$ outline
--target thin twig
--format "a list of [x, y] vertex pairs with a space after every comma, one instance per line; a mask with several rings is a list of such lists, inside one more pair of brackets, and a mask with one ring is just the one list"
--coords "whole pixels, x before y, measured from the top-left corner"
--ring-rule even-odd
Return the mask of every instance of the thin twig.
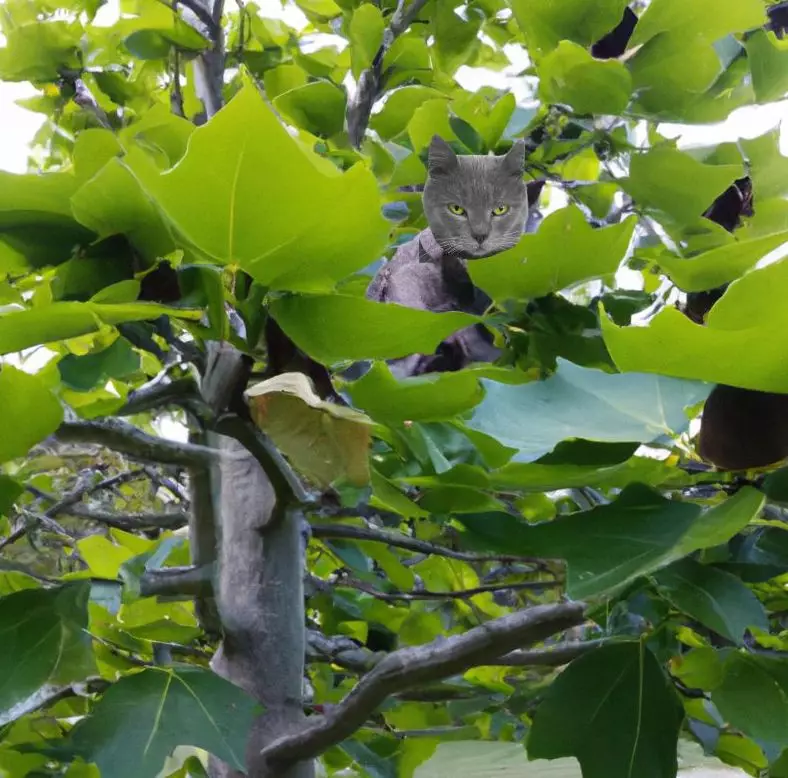
[[416, 601], [429, 600], [466, 599], [482, 594], [504, 591], [515, 591], [534, 590], [539, 591], [549, 588], [563, 585], [563, 581], [559, 580], [536, 582], [519, 582], [482, 585], [472, 588], [462, 590], [441, 592], [425, 590], [421, 591], [415, 590], [404, 592], [383, 592], [360, 580], [342, 576], [336, 580], [335, 585], [341, 587], [347, 587], [366, 593], [379, 600], [392, 602], [401, 601]]
[[400, 0], [388, 26], [384, 32], [382, 43], [376, 54], [370, 67], [361, 73], [355, 94], [348, 104], [346, 116], [349, 137], [353, 147], [360, 147], [366, 131], [374, 104], [381, 92], [383, 77], [383, 60], [396, 39], [405, 32], [425, 5], [428, 0], [413, 0], [409, 6], [405, 9], [405, 0]]
[[467, 562], [484, 562], [495, 561], [503, 563], [524, 563], [542, 566], [545, 560], [540, 558], [509, 555], [494, 555], [459, 551], [401, 534], [378, 529], [357, 527], [338, 523], [336, 524], [311, 524], [313, 538], [340, 538], [379, 542], [390, 546]]

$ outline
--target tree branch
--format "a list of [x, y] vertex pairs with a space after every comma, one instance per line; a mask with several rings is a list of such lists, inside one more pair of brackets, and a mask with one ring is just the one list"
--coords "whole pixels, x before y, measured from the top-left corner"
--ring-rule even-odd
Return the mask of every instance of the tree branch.
[[202, 419], [210, 410], [202, 399], [197, 386], [193, 379], [189, 378], [176, 379], [167, 383], [157, 380], [158, 377], [147, 384], [131, 392], [124, 406], [118, 411], [117, 415], [126, 416], [153, 410], [158, 410], [167, 406], [179, 406], [191, 411]]
[[210, 448], [163, 439], [149, 435], [133, 425], [119, 419], [109, 419], [99, 422], [77, 421], [64, 422], [55, 434], [55, 438], [63, 442], [98, 444], [114, 450], [136, 460], [148, 463], [169, 464], [190, 467], [207, 465], [218, 460], [218, 452]]
[[401, 534], [369, 527], [365, 528], [336, 523], [337, 524], [311, 524], [313, 538], [336, 538], [351, 539], [380, 542], [392, 547], [400, 548], [420, 553], [430, 554], [467, 562], [484, 562], [495, 561], [503, 563], [525, 563], [543, 566], [544, 560], [539, 558], [508, 555], [493, 555], [459, 551]]
[[211, 597], [213, 592], [213, 581], [214, 564], [204, 566], [172, 567], [146, 571], [140, 579], [140, 596], [199, 597]]
[[350, 737], [388, 697], [402, 690], [427, 681], [434, 681], [464, 672], [471, 667], [481, 665], [524, 644], [540, 642], [549, 636], [582, 622], [585, 608], [581, 602], [532, 607], [480, 625], [463, 634], [435, 640], [425, 645], [400, 649], [386, 656], [369, 672], [337, 706], [324, 715], [308, 719], [299, 732], [283, 736], [266, 747], [260, 754], [261, 760], [272, 769], [303, 760], [315, 758], [331, 747]]
[[574, 641], [556, 645], [548, 648], [527, 650], [520, 649], [512, 651], [498, 658], [490, 664], [497, 666], [508, 666], [513, 667], [536, 666], [558, 667], [568, 663], [585, 654], [610, 642], [610, 639], [604, 638], [586, 641]]
[[356, 93], [348, 103], [346, 118], [350, 141], [355, 148], [360, 147], [366, 131], [374, 104], [381, 92], [383, 75], [383, 60], [396, 39], [405, 32], [428, 0], [413, 0], [409, 6], [405, 9], [405, 0], [399, 0], [396, 10], [392, 16], [390, 24], [384, 32], [383, 41], [369, 68], [362, 72], [358, 82]]

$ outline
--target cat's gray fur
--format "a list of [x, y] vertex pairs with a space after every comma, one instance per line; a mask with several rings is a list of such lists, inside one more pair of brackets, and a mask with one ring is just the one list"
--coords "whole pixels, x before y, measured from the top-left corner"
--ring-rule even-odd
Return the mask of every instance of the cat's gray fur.
[[[528, 215], [528, 199], [524, 180], [525, 144], [518, 140], [505, 156], [457, 156], [446, 142], [436, 135], [430, 145], [428, 155], [428, 177], [422, 197], [429, 227], [413, 240], [399, 248], [394, 257], [380, 269], [367, 290], [367, 298], [436, 312], [457, 311], [482, 314], [490, 303], [489, 298], [472, 284], [464, 262], [500, 252], [513, 246], [520, 240]], [[471, 363], [493, 361], [499, 354], [488, 331], [479, 324], [455, 333], [445, 340], [433, 355], [412, 355], [389, 363], [394, 374], [400, 376], [459, 369]], [[448, 205], [460, 205], [466, 212], [463, 216], [452, 215]], [[503, 216], [493, 216], [492, 210], [500, 205], [510, 206]]]

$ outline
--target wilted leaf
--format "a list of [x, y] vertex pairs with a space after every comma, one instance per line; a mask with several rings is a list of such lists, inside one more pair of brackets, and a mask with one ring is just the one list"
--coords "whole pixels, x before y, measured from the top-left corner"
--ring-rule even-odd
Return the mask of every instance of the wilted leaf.
[[297, 470], [321, 486], [326, 487], [339, 480], [345, 480], [356, 487], [369, 483], [368, 453], [371, 440], [370, 422], [367, 417], [355, 410], [321, 400], [308, 378], [303, 373], [284, 373], [255, 385], [246, 392], [252, 415], [256, 423], [291, 461]]

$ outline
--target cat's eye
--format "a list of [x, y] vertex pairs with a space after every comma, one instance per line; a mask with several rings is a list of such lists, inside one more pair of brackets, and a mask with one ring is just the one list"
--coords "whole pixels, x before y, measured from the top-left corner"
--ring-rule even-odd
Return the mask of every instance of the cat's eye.
[[457, 204], [448, 204], [448, 210], [453, 214], [459, 216], [464, 216], [466, 213], [466, 209], [461, 206]]
[[509, 211], [509, 206], [505, 204], [501, 204], [494, 208], [493, 207], [492, 214], [495, 216], [501, 216], [505, 214]]

